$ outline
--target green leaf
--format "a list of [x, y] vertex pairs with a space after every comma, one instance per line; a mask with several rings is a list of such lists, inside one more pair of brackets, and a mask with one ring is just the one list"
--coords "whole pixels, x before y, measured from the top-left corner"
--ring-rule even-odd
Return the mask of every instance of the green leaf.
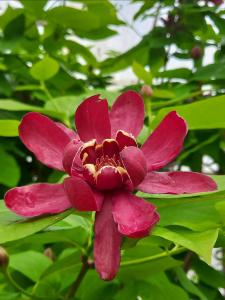
[[119, 93], [101, 89], [97, 89], [95, 90], [88, 91], [79, 95], [69, 95], [55, 98], [50, 101], [46, 102], [45, 107], [45, 109], [49, 110], [53, 110], [54, 108], [54, 102], [59, 108], [60, 106], [60, 111], [64, 113], [69, 117], [74, 116], [74, 114], [77, 108], [81, 103], [83, 100], [91, 96], [96, 94], [100, 94], [100, 98], [103, 99], [107, 99], [110, 106], [115, 100]]
[[196, 295], [201, 300], [208, 300], [204, 294], [201, 291], [192, 281], [188, 279], [186, 274], [183, 270], [182, 268], [178, 267], [175, 268], [176, 275], [183, 288], [193, 295]]
[[7, 40], [10, 39], [16, 39], [23, 36], [25, 28], [25, 16], [22, 14], [20, 14], [10, 22], [7, 24], [4, 30], [4, 35]]
[[57, 61], [54, 59], [48, 56], [45, 56], [42, 60], [36, 63], [31, 67], [30, 72], [32, 76], [33, 77], [37, 80], [42, 81], [48, 80], [49, 79], [58, 73], [59, 69], [59, 65]]
[[6, 242], [18, 240], [27, 236], [31, 235], [52, 225], [63, 219], [72, 212], [69, 210], [64, 212], [56, 215], [36, 217], [35, 218], [25, 219], [19, 217], [10, 211], [6, 208], [3, 201], [0, 201], [0, 243], [6, 243]]
[[196, 261], [193, 266], [193, 268], [197, 273], [200, 278], [200, 280], [208, 285], [213, 287], [216, 288], [225, 288], [225, 274], [221, 271], [219, 271], [201, 261]]
[[160, 89], [154, 89], [153, 92], [153, 96], [157, 98], [170, 98], [168, 99], [175, 97], [175, 95], [172, 91]]
[[166, 71], [156, 73], [155, 76], [155, 77], [164, 78], [177, 78], [188, 79], [191, 75], [192, 73], [190, 69], [184, 68], [177, 68], [179, 69], [164, 70]]
[[14, 157], [6, 152], [2, 149], [0, 147], [0, 164], [1, 168], [0, 177], [0, 183], [5, 185], [9, 187], [13, 187], [18, 184], [20, 177], [20, 169]]
[[19, 121], [15, 120], [0, 120], [0, 136], [11, 137], [18, 136], [18, 127], [20, 123]]
[[221, 221], [225, 227], [225, 201], [221, 201], [223, 202], [219, 202], [215, 204], [215, 207], [219, 214], [221, 218]]
[[212, 64], [199, 68], [194, 75], [193, 74], [192, 80], [197, 80], [208, 81], [218, 79], [225, 79], [225, 63], [214, 63], [216, 64]]
[[0, 110], [13, 111], [28, 111], [39, 112], [45, 114], [49, 116], [54, 117], [61, 120], [64, 120], [66, 116], [65, 115], [64, 113], [55, 111], [53, 109], [53, 105], [51, 110], [46, 109], [41, 107], [23, 103], [15, 100], [8, 99], [6, 100], [0, 99]]
[[[99, 28], [100, 24], [100, 21], [97, 15], [86, 10], [81, 10], [70, 7], [64, 7], [66, 6], [62, 7], [56, 7], [52, 9], [47, 11], [46, 18], [46, 20], [49, 20], [53, 22], [64, 26], [64, 27], [73, 29], [76, 31], [86, 32]], [[64, 20], [62, 25], [60, 20]]]
[[212, 178], [218, 183], [218, 190], [213, 192], [201, 193], [197, 194], [169, 195], [151, 195], [142, 193], [138, 193], [138, 195], [155, 204], [160, 215], [160, 225], [163, 226], [175, 225], [185, 227], [195, 231], [201, 231], [218, 228], [222, 226], [221, 218], [215, 206], [218, 203], [224, 201], [225, 193], [225, 176], [222, 175], [212, 176]]
[[172, 300], [176, 299], [183, 300], [189, 300], [189, 298], [185, 291], [180, 287], [170, 282], [166, 275], [162, 272], [157, 274], [149, 279], [147, 278], [144, 280], [128, 280], [130, 281], [125, 280], [117, 295], [114, 299], [119, 300], [136, 299], [140, 298], [146, 300]]
[[170, 229], [157, 226], [153, 232], [153, 235], [159, 236], [166, 239], [171, 241], [193, 251], [199, 255], [206, 263], [210, 264], [211, 262], [212, 250], [215, 243], [217, 239], [218, 233], [218, 229], [215, 229], [202, 232], [193, 232], [189, 230], [185, 229], [178, 228], [170, 228]]
[[218, 96], [200, 100], [194, 103], [177, 106], [170, 107], [161, 109], [154, 120], [152, 124], [152, 128], [156, 127], [167, 113], [174, 110], [186, 120], [188, 124], [188, 128], [191, 130], [212, 129], [225, 128], [225, 117], [224, 119], [225, 111], [225, 97], [223, 94], [222, 96]]
[[[144, 279], [148, 277], [155, 276], [156, 273], [161, 272], [180, 265], [181, 262], [173, 258], [168, 256], [150, 260], [151, 261], [145, 261], [151, 257], [163, 253], [163, 250], [161, 249], [162, 245], [155, 242], [154, 239], [155, 237], [151, 236], [144, 239], [140, 240], [136, 246], [132, 248], [125, 249], [122, 254], [122, 260], [118, 277], [123, 278], [129, 279], [133, 278]], [[140, 258], [145, 260], [141, 263], [135, 264], [134, 262]]]
[[135, 61], [134, 61], [132, 65], [132, 69], [135, 74], [139, 79], [144, 81], [144, 83], [151, 85], [152, 81], [152, 75], [150, 71], [146, 71], [144, 67], [140, 64]]
[[42, 280], [45, 276], [46, 277], [55, 273], [64, 272], [68, 272], [72, 270], [75, 273], [80, 269], [81, 265], [81, 253], [78, 251], [74, 251], [74, 253], [63, 258], [59, 259], [53, 264], [48, 267], [42, 275]]
[[33, 251], [29, 250], [31, 251], [27, 251], [20, 253], [10, 255], [10, 267], [18, 271], [29, 278], [30, 279], [35, 282], [38, 281], [42, 274], [52, 263], [50, 259], [45, 256], [45, 255], [38, 252]]

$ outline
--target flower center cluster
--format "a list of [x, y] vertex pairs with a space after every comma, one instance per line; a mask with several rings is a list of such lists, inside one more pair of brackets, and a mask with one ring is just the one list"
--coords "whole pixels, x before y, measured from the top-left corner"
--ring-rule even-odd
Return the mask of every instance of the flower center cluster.
[[88, 142], [83, 145], [80, 153], [80, 157], [82, 162], [83, 168], [83, 175], [90, 184], [98, 189], [103, 190], [110, 190], [115, 189], [127, 184], [130, 181], [129, 176], [124, 166], [120, 156], [120, 148], [118, 142], [114, 139], [105, 139], [102, 144], [97, 144], [95, 139]]

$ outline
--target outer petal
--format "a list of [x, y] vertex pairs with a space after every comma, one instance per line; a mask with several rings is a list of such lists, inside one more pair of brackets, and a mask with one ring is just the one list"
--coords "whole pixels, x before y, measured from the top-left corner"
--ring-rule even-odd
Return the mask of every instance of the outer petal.
[[149, 137], [146, 141], [141, 148], [147, 160], [148, 170], [156, 170], [166, 165], [174, 159], [182, 149], [184, 139], [187, 133], [187, 126], [185, 121], [174, 111], [172, 111], [166, 116], [155, 130]]
[[118, 225], [118, 229], [120, 233], [127, 236], [137, 238], [143, 237], [149, 234], [149, 232], [155, 223], [159, 221], [159, 217], [155, 210], [154, 205], [143, 200], [143, 199], [131, 194], [127, 192], [119, 192], [113, 195], [113, 211], [112, 209], [114, 220]]
[[130, 146], [132, 147], [126, 147], [126, 148], [122, 150], [120, 154], [124, 165], [130, 177], [134, 187], [136, 186], [143, 180], [147, 173], [147, 165], [145, 157], [142, 151], [136, 147]]
[[110, 114], [110, 119], [112, 132], [112, 136], [115, 137], [118, 130], [123, 130], [127, 132], [132, 134], [136, 137], [140, 132], [143, 126], [144, 118], [144, 103], [140, 95], [133, 91], [127, 91], [120, 95], [115, 102], [112, 107]]
[[149, 172], [141, 184], [136, 188], [139, 190], [147, 193], [158, 194], [174, 194], [193, 193], [206, 192], [216, 190], [217, 186], [215, 182], [208, 176], [199, 173], [191, 172], [163, 172], [159, 173], [153, 172]]
[[106, 100], [100, 100], [99, 95], [95, 95], [85, 100], [78, 108], [75, 114], [75, 124], [79, 135], [82, 141], [86, 142], [95, 138], [99, 144], [105, 139], [111, 137], [111, 129], [108, 110], [108, 105]]
[[69, 201], [65, 192], [62, 184], [56, 184], [39, 183], [31, 185], [13, 188], [6, 193], [4, 199], [7, 207], [17, 214], [22, 216], [31, 217], [40, 215], [45, 214], [53, 214], [61, 212], [71, 207], [71, 203]]
[[73, 161], [75, 157], [83, 143], [80, 140], [74, 139], [69, 142], [71, 143], [68, 143], [64, 150], [63, 157], [63, 166], [65, 170], [68, 174], [71, 174], [71, 169]]
[[64, 187], [71, 203], [74, 208], [81, 211], [99, 211], [101, 208], [104, 196], [100, 193], [96, 191], [92, 190], [92, 189], [83, 179], [76, 177], [69, 177], [64, 180]]
[[68, 135], [70, 139], [74, 139], [79, 140], [79, 137], [77, 133], [73, 130], [67, 127], [63, 124], [59, 122], [55, 122], [56, 125], [61, 129]]
[[64, 170], [62, 163], [63, 156], [63, 152], [66, 146], [71, 140], [70, 136], [57, 124], [47, 117], [35, 112], [27, 113], [23, 118], [19, 128], [19, 134], [22, 141], [30, 151], [34, 153], [38, 160], [39, 160], [47, 166], [61, 170]]
[[96, 213], [95, 228], [94, 251], [94, 257], [95, 265], [96, 269], [100, 276], [104, 280], [112, 280], [116, 275], [118, 271], [120, 262], [120, 255], [121, 235], [118, 231], [117, 226], [113, 220], [111, 199], [106, 197], [101, 211]]

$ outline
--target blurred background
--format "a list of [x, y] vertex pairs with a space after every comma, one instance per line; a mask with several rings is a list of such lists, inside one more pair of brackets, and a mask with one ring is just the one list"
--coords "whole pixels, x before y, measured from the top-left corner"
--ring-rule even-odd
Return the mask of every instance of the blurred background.
[[[34, 111], [42, 113], [73, 128], [73, 118], [75, 110], [82, 100], [91, 95], [100, 93], [111, 105], [122, 90], [133, 89], [140, 92], [144, 84], [150, 86], [150, 93], [144, 95], [147, 100], [148, 106], [145, 125], [137, 141], [141, 144], [168, 111], [175, 110], [187, 120], [190, 130], [182, 152], [175, 162], [168, 166], [167, 170], [190, 170], [215, 175], [225, 173], [225, 57], [225, 5], [222, 0], [167, 0], [163, 1], [141, 0], [32, 0], [0, 0], [0, 198], [11, 187], [36, 182], [57, 182], [62, 177], [62, 173], [51, 170], [40, 164], [18, 139], [18, 125], [25, 112]], [[208, 277], [202, 281], [202, 291], [206, 291], [207, 297], [197, 294], [190, 299], [223, 299], [218, 289], [225, 278], [219, 277], [218, 282], [211, 284]], [[224, 257], [220, 246], [214, 265], [221, 271], [224, 267]], [[203, 275], [205, 269], [198, 268]], [[195, 280], [196, 273], [190, 275]]]

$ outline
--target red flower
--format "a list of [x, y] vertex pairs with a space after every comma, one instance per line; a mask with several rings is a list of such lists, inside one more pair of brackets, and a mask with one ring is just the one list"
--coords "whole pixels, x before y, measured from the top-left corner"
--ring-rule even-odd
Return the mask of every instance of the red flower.
[[140, 132], [144, 122], [144, 106], [141, 97], [133, 91], [128, 91], [120, 95], [109, 113], [107, 101], [100, 99], [98, 95], [86, 99], [78, 108], [75, 115], [76, 133], [62, 125], [54, 122], [45, 116], [32, 112], [25, 115], [19, 128], [20, 138], [30, 151], [32, 151], [41, 162], [50, 167], [67, 172], [70, 176], [65, 179], [63, 184], [56, 184], [38, 183], [27, 186], [14, 188], [8, 191], [5, 196], [6, 205], [17, 214], [30, 217], [45, 214], [57, 213], [72, 207], [81, 211], [96, 211], [94, 252], [95, 266], [102, 279], [109, 280], [115, 277], [118, 270], [120, 261], [120, 248], [122, 236], [140, 238], [146, 236], [159, 219], [153, 205], [132, 194], [133, 189], [149, 193], [163, 193], [174, 194], [191, 193], [216, 190], [216, 183], [209, 177], [201, 174], [190, 172], [155, 172], [173, 160], [181, 150], [187, 131], [186, 122], [174, 111], [169, 113], [146, 141], [141, 148], [138, 148], [135, 138]]

